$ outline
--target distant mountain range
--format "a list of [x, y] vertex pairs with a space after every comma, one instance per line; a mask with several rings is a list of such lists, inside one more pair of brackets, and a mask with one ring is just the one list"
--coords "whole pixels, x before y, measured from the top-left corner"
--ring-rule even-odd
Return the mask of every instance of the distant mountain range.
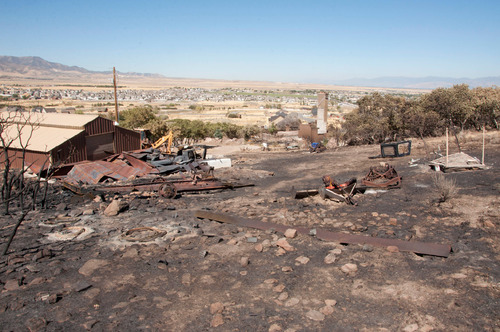
[[486, 77], [473, 79], [467, 78], [462, 78], [440, 77], [429, 76], [427, 77], [420, 77], [416, 78], [408, 77], [382, 77], [370, 79], [361, 78], [336, 81], [331, 81], [330, 84], [350, 86], [376, 87], [393, 88], [425, 89], [435, 89], [440, 87], [445, 88], [451, 87], [458, 84], [467, 84], [470, 88], [483, 87], [500, 86], [500, 76], [492, 77]]
[[[33, 78], [50, 78], [73, 77], [97, 75], [111, 75], [112, 71], [91, 71], [81, 67], [75, 66], [69, 66], [53, 62], [47, 61], [39, 57], [31, 56], [24, 57], [6, 56], [0, 56], [0, 77]], [[156, 74], [150, 74], [127, 72], [120, 75], [143, 77], [163, 77], [162, 75]]]
[[[88, 79], [94, 76], [110, 75], [112, 71], [91, 71], [81, 67], [75, 66], [69, 66], [53, 62], [47, 61], [39, 57], [31, 56], [24, 57], [8, 56], [0, 56], [0, 78], [42, 79], [73, 78], [85, 77]], [[320, 83], [325, 84], [364, 87], [397, 88], [420, 89], [434, 89], [440, 87], [450, 87], [457, 84], [467, 84], [472, 88], [481, 86], [483, 87], [500, 86], [500, 76], [479, 78], [474, 79], [466, 78], [434, 77], [431, 76], [427, 77], [416, 78], [408, 77], [382, 77], [370, 79], [359, 78], [346, 80], [332, 80], [325, 82], [309, 82], [316, 84]], [[125, 73], [119, 72], [121, 76], [144, 78], [167, 78], [159, 74], [139, 73], [129, 72]]]

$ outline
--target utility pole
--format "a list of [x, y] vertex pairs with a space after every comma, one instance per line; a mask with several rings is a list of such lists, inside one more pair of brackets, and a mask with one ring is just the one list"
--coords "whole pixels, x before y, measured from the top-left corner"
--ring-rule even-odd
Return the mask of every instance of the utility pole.
[[116, 78], [116, 74], [115, 67], [113, 67], [113, 78], [114, 92], [115, 104], [115, 108], [116, 122], [118, 125], [119, 121], [118, 107], [117, 94], [117, 89]]

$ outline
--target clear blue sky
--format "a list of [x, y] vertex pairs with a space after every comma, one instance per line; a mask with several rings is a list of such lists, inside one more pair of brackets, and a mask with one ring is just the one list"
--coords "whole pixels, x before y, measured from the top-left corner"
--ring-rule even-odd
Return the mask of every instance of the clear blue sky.
[[369, 1], [331, 1], [277, 0], [227, 1], [207, 0], [119, 1], [1, 0], [0, 5], [0, 55], [23, 56], [40, 56], [46, 60], [98, 71], [111, 70], [114, 66], [121, 72], [159, 73], [169, 77], [179, 77], [297, 82], [320, 82], [354, 78], [372, 78], [384, 76], [406, 76], [413, 77], [438, 76], [475, 78], [500, 75], [500, 1], [425, 0]]

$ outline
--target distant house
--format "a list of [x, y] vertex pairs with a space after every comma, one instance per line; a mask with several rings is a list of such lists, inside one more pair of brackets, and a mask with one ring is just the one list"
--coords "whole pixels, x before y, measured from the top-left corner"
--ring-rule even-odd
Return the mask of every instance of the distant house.
[[76, 112], [76, 108], [74, 107], [66, 107], [61, 110], [61, 113], [70, 114], [74, 114]]
[[[30, 166], [35, 171], [45, 168], [50, 164], [67, 163], [73, 163], [85, 160], [96, 160], [101, 159], [111, 154], [140, 149], [140, 134], [136, 132], [114, 125], [114, 121], [94, 115], [61, 114], [55, 113], [40, 113], [22, 112], [24, 119], [29, 118], [28, 125], [20, 126], [7, 126], [4, 134], [11, 143], [8, 150], [10, 160], [14, 168], [19, 168], [23, 167], [21, 158], [23, 149], [25, 147], [25, 166]], [[13, 119], [16, 113], [1, 112], [0, 117], [4, 119]], [[26, 123], [21, 117], [19, 123]]]

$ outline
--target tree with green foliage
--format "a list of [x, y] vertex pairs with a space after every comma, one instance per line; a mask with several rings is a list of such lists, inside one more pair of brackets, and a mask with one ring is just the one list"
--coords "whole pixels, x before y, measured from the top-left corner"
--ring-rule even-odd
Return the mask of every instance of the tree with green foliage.
[[145, 127], [149, 122], [154, 120], [157, 118], [155, 109], [150, 105], [146, 105], [144, 106], [137, 106], [127, 110], [120, 112], [119, 116], [120, 118], [120, 125], [126, 128], [132, 129]]

